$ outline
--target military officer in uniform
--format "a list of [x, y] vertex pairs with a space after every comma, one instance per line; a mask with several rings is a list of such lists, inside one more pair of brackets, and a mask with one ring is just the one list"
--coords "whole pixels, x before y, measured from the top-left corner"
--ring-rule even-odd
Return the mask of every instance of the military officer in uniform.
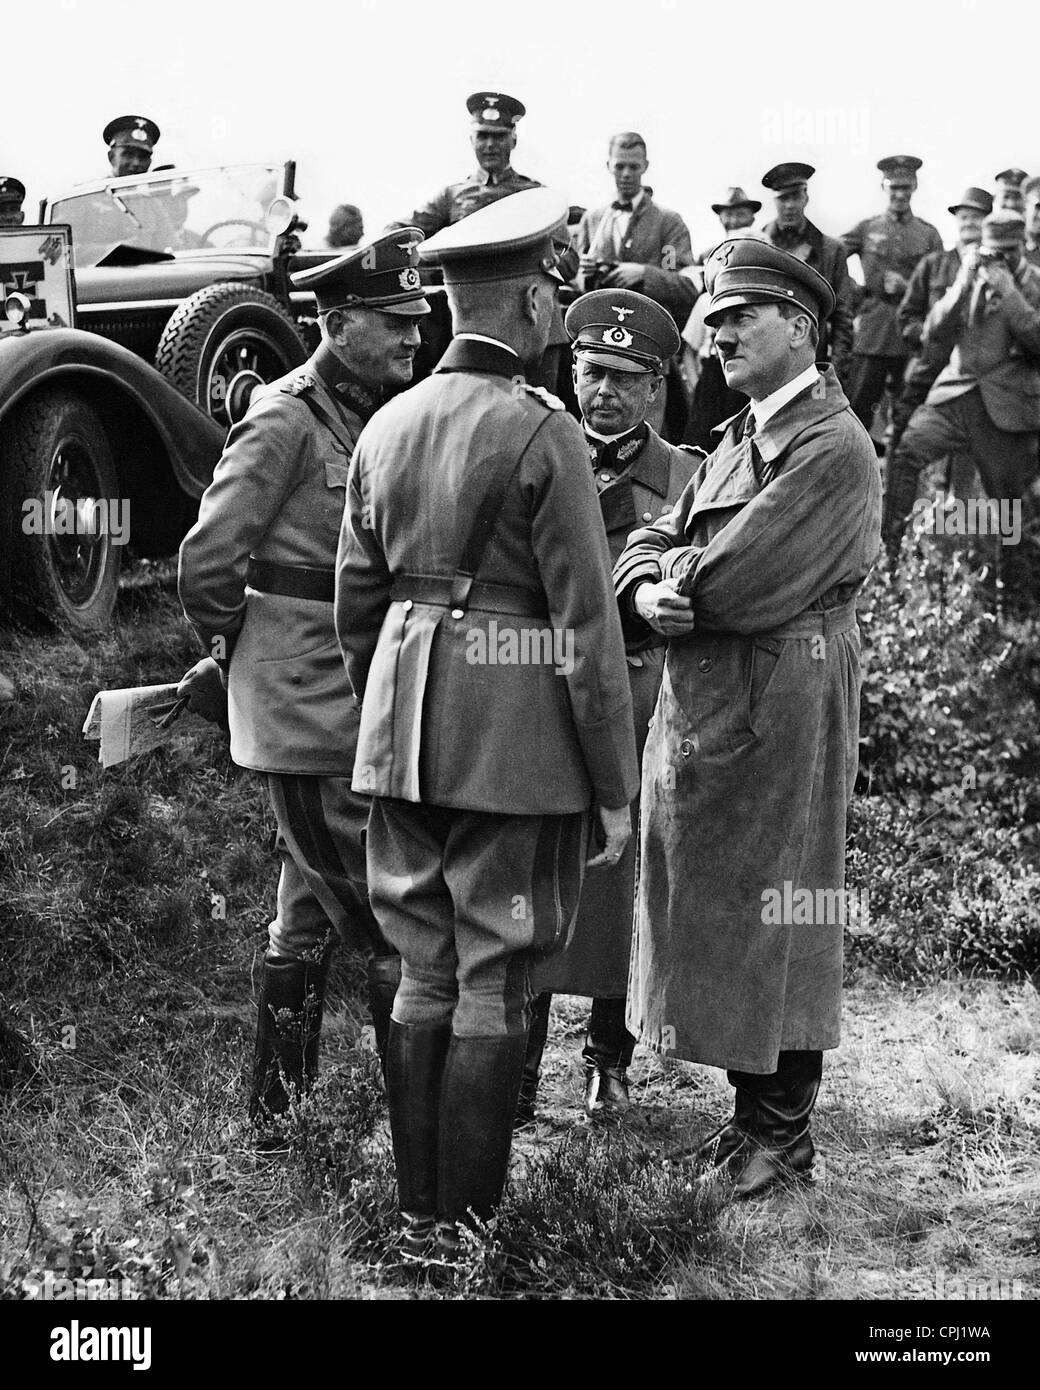
[[847, 381], [849, 398], [856, 413], [869, 431], [876, 408], [887, 388], [895, 395], [901, 387], [908, 351], [899, 330], [897, 312], [914, 269], [924, 255], [944, 249], [937, 228], [912, 214], [911, 201], [922, 160], [906, 155], [881, 159], [877, 167], [883, 173], [882, 187], [889, 201], [885, 213], [863, 220], [841, 238], [849, 255], [858, 254], [864, 275], [864, 293], [859, 308]]
[[[575, 389], [612, 561], [619, 557], [630, 532], [668, 512], [690, 479], [703, 453], [664, 442], [645, 421], [679, 341], [677, 326], [666, 310], [638, 292], [615, 289], [590, 292], [568, 308], [565, 324], [573, 343]], [[630, 952], [635, 863], [634, 842], [630, 841], [619, 863], [587, 875], [573, 937], [567, 948], [536, 969], [533, 986], [541, 991], [535, 999], [517, 1122], [531, 1122], [553, 992], [589, 996], [593, 1000], [583, 1053], [586, 1111], [591, 1115], [626, 1109], [630, 1101], [626, 1074], [636, 1041], [625, 1027], [625, 1004]], [[641, 757], [661, 678], [664, 642], [657, 638], [657, 646], [639, 646], [626, 654], [634, 715], [637, 756]]]
[[892, 422], [886, 438], [886, 456], [893, 455], [915, 410], [923, 404], [932, 383], [945, 363], [921, 348], [925, 318], [933, 306], [954, 283], [965, 255], [980, 242], [983, 218], [992, 210], [992, 196], [982, 188], [968, 187], [959, 202], [948, 207], [957, 224], [957, 245], [949, 250], [930, 253], [921, 260], [911, 275], [907, 290], [898, 310], [898, 321], [905, 342], [914, 354], [906, 366], [902, 387], [892, 410]]
[[22, 205], [26, 194], [25, 185], [16, 178], [9, 176], [0, 176], [0, 226], [21, 226], [26, 219]]
[[762, 185], [774, 193], [777, 216], [762, 229], [766, 238], [772, 244], [786, 250], [817, 270], [830, 284], [835, 296], [835, 308], [821, 328], [816, 360], [824, 367], [829, 361], [841, 378], [844, 374], [853, 337], [853, 304], [854, 288], [847, 267], [847, 255], [842, 242], [821, 232], [804, 214], [809, 199], [808, 182], [815, 172], [814, 167], [804, 163], [786, 162], [774, 166], [762, 176]]
[[[522, 190], [541, 186], [537, 181], [516, 172], [511, 165], [511, 154], [517, 142], [516, 126], [527, 110], [518, 99], [503, 93], [482, 91], [472, 94], [466, 103], [471, 119], [471, 142], [478, 164], [477, 170], [464, 180], [448, 185], [412, 214], [410, 222], [424, 231], [428, 237], [479, 209]], [[531, 378], [555, 389], [564, 346], [568, 342], [561, 311], [556, 308], [546, 350], [541, 363], [530, 370]], [[560, 271], [564, 280], [571, 278], [578, 268], [578, 255], [567, 246], [561, 248]], [[440, 350], [450, 331], [449, 325], [437, 325], [435, 330], [434, 355]]]
[[255, 392], [245, 418], [232, 429], [195, 523], [180, 548], [179, 592], [186, 615], [211, 656], [187, 674], [182, 688], [201, 712], [219, 710], [218, 672], [224, 675], [233, 759], [264, 775], [277, 823], [281, 874], [261, 986], [251, 1115], [262, 1122], [288, 1108], [285, 1082], [302, 1089], [316, 1071], [323, 996], [333, 933], [370, 956], [369, 991], [377, 1044], [383, 1051], [399, 964], [384, 940], [368, 904], [363, 837], [369, 802], [350, 788], [359, 720], [333, 626], [334, 562], [343, 513], [350, 459], [363, 426], [381, 404], [386, 389], [410, 382], [420, 317], [429, 311], [417, 270], [421, 231], [403, 228], [292, 278], [297, 289], [314, 291], [323, 341], [309, 362]]
[[105, 127], [102, 137], [108, 148], [108, 158], [113, 174], [118, 177], [147, 173], [150, 168], [154, 148], [160, 137], [160, 131], [156, 124], [147, 117], [129, 115], [116, 118]]
[[668, 637], [663, 680], [644, 754], [637, 900], [629, 990], [628, 1026], [662, 1055], [725, 1068], [736, 1093], [734, 1116], [703, 1143], [697, 1155], [706, 1174], [733, 1179], [735, 1196], [751, 1197], [810, 1172], [814, 1156], [809, 1122], [821, 1080], [823, 1051], [838, 1045], [843, 933], [834, 911], [815, 904], [844, 888], [846, 815], [858, 763], [860, 673], [855, 597], [878, 552], [881, 482], [874, 452], [831, 367], [821, 372], [815, 361], [817, 326], [834, 306], [830, 283], [794, 255], [749, 238], [722, 242], [706, 266], [709, 314], [728, 382], [750, 397], [668, 515], [633, 532], [615, 568], [615, 585], [628, 635]]
[[995, 176], [996, 192], [993, 202], [995, 208], [1009, 209], [1018, 213], [1024, 213], [1025, 207], [1024, 185], [1027, 178], [1026, 171], [1015, 167], [1011, 167], [1000, 172]]
[[582, 431], [553, 396], [526, 383], [525, 368], [543, 353], [556, 295], [554, 236], [567, 217], [566, 202], [549, 190], [534, 188], [482, 209], [431, 238], [422, 255], [443, 270], [457, 333], [433, 376], [395, 399], [367, 425], [353, 457], [337, 570], [336, 620], [353, 688], [363, 710], [353, 786], [373, 795], [367, 842], [371, 901], [382, 930], [402, 955], [402, 981], [394, 1005], [387, 1061], [388, 1099], [406, 1250], [422, 1254], [434, 1238], [448, 1260], [459, 1244], [458, 1222], [492, 1215], [504, 1186], [530, 1017], [530, 969], [537, 956], [563, 944], [578, 904], [591, 806], [596, 805], [606, 844], [594, 861], [618, 863], [630, 833], [629, 805], [638, 783], [624, 645], [610, 585], [608, 548]]

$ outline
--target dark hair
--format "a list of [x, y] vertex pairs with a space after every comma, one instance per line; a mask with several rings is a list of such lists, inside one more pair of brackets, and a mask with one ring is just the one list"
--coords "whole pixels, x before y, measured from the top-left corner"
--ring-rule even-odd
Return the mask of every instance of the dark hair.
[[780, 316], [786, 320], [790, 320], [800, 315], [806, 316], [809, 320], [810, 326], [810, 342], [815, 349], [819, 342], [819, 330], [808, 311], [803, 307], [797, 304], [781, 302], [776, 305]]

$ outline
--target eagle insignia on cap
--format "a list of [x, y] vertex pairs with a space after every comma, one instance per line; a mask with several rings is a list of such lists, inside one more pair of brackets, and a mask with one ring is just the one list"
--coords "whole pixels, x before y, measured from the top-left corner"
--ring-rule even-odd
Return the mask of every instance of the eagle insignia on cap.
[[399, 272], [399, 281], [402, 288], [406, 290], [418, 289], [421, 283], [419, 273], [415, 268], [409, 267]]
[[631, 307], [625, 308], [626, 307], [611, 305], [611, 310], [617, 314], [619, 323], [623, 323], [626, 317], [635, 312], [635, 309]]
[[724, 265], [728, 264], [730, 258], [733, 253], [734, 247], [732, 242], [729, 242], [717, 249], [714, 254], [713, 259]]
[[631, 346], [634, 337], [622, 327], [618, 326], [604, 331], [602, 341], [606, 344], [621, 348]]

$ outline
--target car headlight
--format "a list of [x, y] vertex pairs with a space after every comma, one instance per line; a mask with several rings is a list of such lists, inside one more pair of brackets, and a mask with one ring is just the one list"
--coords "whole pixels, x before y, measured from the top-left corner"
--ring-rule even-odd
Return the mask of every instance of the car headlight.
[[19, 292], [12, 292], [5, 300], [5, 315], [8, 321], [20, 327], [24, 327], [29, 317], [31, 309], [31, 303], [27, 296]]

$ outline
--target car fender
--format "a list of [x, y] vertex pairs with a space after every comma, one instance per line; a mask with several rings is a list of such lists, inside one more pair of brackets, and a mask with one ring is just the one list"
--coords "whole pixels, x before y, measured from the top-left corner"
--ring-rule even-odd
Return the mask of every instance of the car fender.
[[56, 328], [0, 335], [0, 421], [21, 398], [44, 385], [66, 385], [81, 389], [89, 400], [92, 385], [120, 393], [142, 412], [157, 433], [177, 484], [186, 495], [196, 501], [206, 489], [227, 437], [223, 428], [174, 389], [151, 365], [121, 346], [95, 334], [75, 329]]

